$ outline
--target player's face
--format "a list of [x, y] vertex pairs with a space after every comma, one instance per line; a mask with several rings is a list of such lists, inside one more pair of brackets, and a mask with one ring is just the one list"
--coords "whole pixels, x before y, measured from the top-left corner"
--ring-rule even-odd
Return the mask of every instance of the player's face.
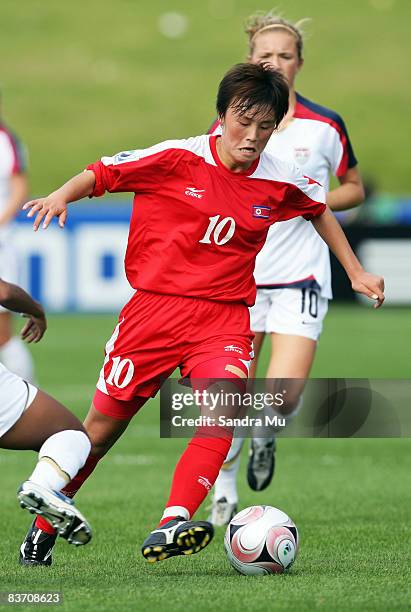
[[224, 117], [220, 118], [222, 129], [222, 136], [218, 141], [219, 154], [222, 162], [232, 171], [240, 171], [247, 170], [259, 156], [265, 147], [270, 137], [274, 130], [275, 122], [275, 118], [274, 111], [268, 114], [258, 109], [252, 109], [244, 113], [234, 109], [230, 105]]
[[287, 81], [290, 89], [294, 89], [294, 80], [304, 61], [299, 59], [295, 37], [290, 33], [283, 30], [270, 30], [256, 36], [254, 46], [253, 52], [249, 59], [250, 63], [268, 62], [275, 68], [280, 71]]

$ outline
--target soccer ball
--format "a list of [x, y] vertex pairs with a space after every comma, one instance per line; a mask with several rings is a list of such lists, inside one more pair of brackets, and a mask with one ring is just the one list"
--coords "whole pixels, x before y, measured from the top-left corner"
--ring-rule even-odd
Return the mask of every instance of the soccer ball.
[[262, 505], [248, 507], [236, 514], [227, 527], [224, 543], [228, 558], [233, 567], [240, 573], [246, 575], [262, 575], [282, 573], [290, 567], [295, 560], [298, 549], [298, 534], [297, 527], [287, 514], [276, 508]]

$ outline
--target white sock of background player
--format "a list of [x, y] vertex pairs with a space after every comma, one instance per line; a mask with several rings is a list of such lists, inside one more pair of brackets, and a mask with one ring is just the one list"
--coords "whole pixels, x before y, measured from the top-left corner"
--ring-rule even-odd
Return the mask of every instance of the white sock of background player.
[[46, 488], [55, 491], [59, 491], [71, 480], [84, 465], [91, 450], [91, 444], [89, 439], [86, 434], [80, 431], [70, 430], [65, 430], [52, 435], [48, 438], [41, 447], [39, 453], [39, 460], [29, 480]]
[[220, 471], [217, 479], [214, 485], [214, 500], [216, 501], [225, 497], [228, 503], [234, 504], [238, 503], [237, 481], [237, 474], [240, 466], [241, 450], [244, 442], [244, 438], [234, 438], [231, 445], [228, 455]]
[[35, 383], [34, 378], [34, 363], [30, 351], [22, 340], [19, 337], [15, 336], [11, 338], [4, 344], [0, 346], [0, 360], [8, 369], [28, 382]]

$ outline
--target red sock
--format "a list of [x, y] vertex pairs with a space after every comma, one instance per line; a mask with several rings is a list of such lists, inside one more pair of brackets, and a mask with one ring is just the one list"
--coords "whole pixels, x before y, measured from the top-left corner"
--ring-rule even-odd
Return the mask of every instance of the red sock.
[[56, 533], [56, 531], [52, 525], [45, 519], [42, 516], [38, 515], [35, 521], [35, 526], [37, 527], [46, 533], [50, 534], [51, 535]]
[[[90, 475], [92, 473], [101, 457], [93, 456], [90, 455], [87, 459], [85, 465], [79, 471], [75, 477], [60, 491], [65, 495], [71, 498], [75, 495], [85, 481]], [[41, 516], [37, 516], [35, 523], [36, 526], [49, 534], [53, 534], [57, 532], [50, 523], [46, 519]]]
[[169, 498], [165, 509], [170, 508], [170, 514], [161, 519], [159, 527], [173, 518], [173, 507], [181, 507], [187, 511], [190, 518], [194, 514], [214, 484], [231, 444], [232, 434], [221, 428], [218, 434], [223, 437], [202, 437], [200, 432], [191, 440], [176, 466], [174, 474]]
[[91, 474], [94, 470], [97, 464], [101, 458], [101, 456], [93, 456], [89, 455], [84, 466], [80, 469], [76, 476], [63, 488], [61, 492], [69, 498], [73, 498], [77, 492], [81, 487], [86, 480]]

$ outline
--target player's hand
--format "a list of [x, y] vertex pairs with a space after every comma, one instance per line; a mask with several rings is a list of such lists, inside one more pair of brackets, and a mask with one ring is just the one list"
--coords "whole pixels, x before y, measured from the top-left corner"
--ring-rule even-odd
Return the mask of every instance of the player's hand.
[[40, 341], [43, 336], [47, 328], [47, 323], [45, 313], [44, 313], [40, 304], [38, 304], [41, 313], [39, 316], [35, 316], [27, 314], [21, 315], [28, 318], [28, 320], [23, 328], [21, 332], [21, 338], [28, 343], [34, 342], [36, 343]]
[[354, 291], [361, 293], [376, 301], [373, 307], [378, 308], [382, 305], [385, 299], [384, 292], [384, 280], [382, 277], [368, 273], [369, 272], [361, 271], [352, 281], [352, 287]]
[[23, 210], [29, 210], [26, 217], [32, 217], [36, 215], [33, 226], [34, 231], [37, 231], [42, 222], [42, 229], [46, 229], [54, 217], [58, 217], [58, 223], [60, 227], [64, 227], [67, 217], [67, 203], [63, 200], [52, 194], [44, 198], [35, 199], [28, 202], [23, 205]]

